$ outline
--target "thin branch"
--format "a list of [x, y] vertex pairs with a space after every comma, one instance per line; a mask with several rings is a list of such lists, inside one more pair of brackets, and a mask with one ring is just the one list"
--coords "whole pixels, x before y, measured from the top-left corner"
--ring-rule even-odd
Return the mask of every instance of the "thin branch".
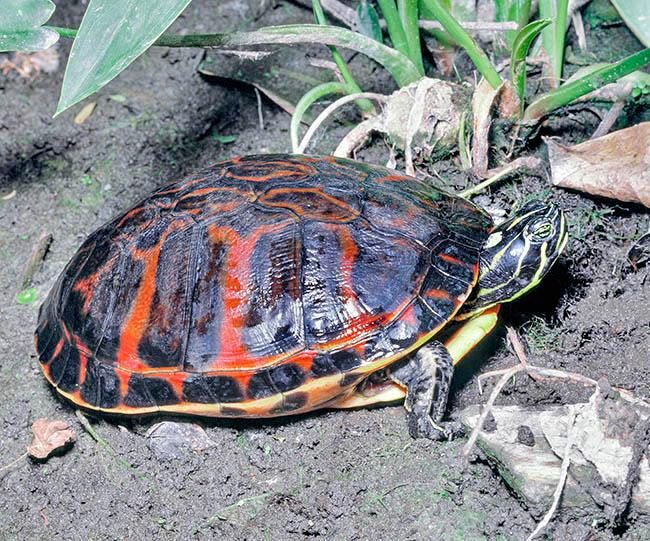
[[466, 459], [473, 448], [484, 423], [491, 411], [493, 405], [497, 397], [509, 379], [515, 374], [526, 369], [521, 363], [510, 368], [505, 371], [493, 390], [468, 440], [464, 446], [462, 452]]
[[555, 490], [552, 505], [546, 514], [534, 530], [526, 540], [531, 541], [544, 530], [549, 523], [557, 508], [565, 485], [570, 465], [570, 455], [574, 443], [575, 435], [574, 429], [577, 413], [574, 412], [572, 416], [568, 427], [567, 440], [561, 467], [560, 477]]
[[27, 457], [28, 453], [26, 452], [10, 463], [4, 466], [0, 467], [0, 472], [4, 471], [4, 470], [8, 469], [17, 463], [24, 458]]
[[345, 104], [360, 98], [373, 99], [381, 103], [385, 103], [388, 99], [386, 95], [370, 92], [363, 92], [345, 96], [337, 100], [331, 104], [317, 117], [308, 130], [297, 149], [297, 153], [303, 153], [310, 141], [316, 131], [320, 126], [336, 109]]

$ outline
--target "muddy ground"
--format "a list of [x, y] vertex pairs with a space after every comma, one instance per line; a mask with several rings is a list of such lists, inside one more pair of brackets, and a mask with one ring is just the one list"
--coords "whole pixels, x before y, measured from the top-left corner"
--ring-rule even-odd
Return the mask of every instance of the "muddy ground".
[[[350, 411], [323, 411], [299, 417], [260, 422], [199, 421], [211, 443], [200, 450], [186, 449], [174, 455], [154, 446], [146, 431], [161, 419], [92, 421], [92, 426], [116, 453], [97, 443], [81, 425], [72, 407], [57, 398], [41, 375], [32, 343], [38, 308], [68, 259], [87, 235], [119, 211], [135, 203], [153, 189], [219, 159], [242, 154], [290, 150], [288, 134], [289, 116], [268, 100], [262, 99], [263, 131], [259, 125], [257, 96], [248, 86], [215, 84], [196, 73], [203, 51], [152, 49], [90, 100], [98, 102], [94, 113], [81, 126], [72, 122], [83, 103], [53, 119], [64, 69], [28, 81], [13, 73], [0, 79], [0, 196], [16, 195], [0, 200], [1, 315], [0, 334], [0, 467], [19, 457], [31, 440], [31, 423], [44, 416], [69, 422], [78, 436], [71, 450], [42, 464], [24, 458], [0, 472], [0, 539], [301, 539], [314, 536], [335, 539], [525, 539], [538, 521], [517, 499], [478, 451], [467, 467], [459, 453], [464, 440], [440, 443], [410, 439], [402, 406]], [[650, 215], [642, 208], [550, 188], [545, 172], [508, 181], [478, 201], [509, 209], [534, 194], [557, 201], [568, 213], [572, 240], [558, 266], [535, 293], [504, 311], [504, 319], [520, 332], [536, 364], [602, 377], [644, 399], [650, 398], [650, 304], [648, 267], [632, 272], [624, 257], [633, 239], [649, 229]], [[282, 1], [255, 22], [244, 0], [193, 3], [172, 29], [203, 33], [310, 19], [310, 13]], [[650, 539], [650, 528], [632, 512], [620, 527], [611, 529], [596, 510], [576, 520], [561, 514], [546, 531], [551, 539]], [[463, 407], [487, 400], [477, 389], [476, 374], [515, 363], [501, 332], [457, 373], [449, 407], [450, 416]], [[534, 406], [586, 399], [591, 392], [573, 384], [537, 383], [521, 375], [498, 402]], [[17, 302], [25, 267], [36, 241], [44, 230], [54, 237], [43, 265], [33, 278], [36, 300], [23, 305]], [[572, 143], [587, 138], [596, 126], [596, 117], [577, 112], [547, 124], [542, 131]], [[357, 55], [350, 62], [367, 90], [392, 91], [383, 71]], [[329, 74], [308, 66], [302, 50], [288, 57], [271, 57], [269, 65], [327, 80]], [[77, 28], [86, 3], [61, 1], [51, 24]], [[352, 111], [339, 115], [339, 124], [309, 150], [326, 153], [357, 118]], [[233, 75], [253, 69], [250, 63], [212, 55], [212, 69]], [[457, 174], [451, 162], [435, 165], [450, 190], [460, 190], [471, 180]], [[384, 164], [387, 148], [379, 140], [359, 158]], [[616, 43], [633, 40], [617, 25]], [[69, 51], [69, 40], [58, 45], [62, 60]], [[268, 78], [283, 79], [287, 74], [271, 68]], [[310, 53], [327, 59], [326, 49], [309, 48]], [[528, 152], [544, 153], [536, 139]]]

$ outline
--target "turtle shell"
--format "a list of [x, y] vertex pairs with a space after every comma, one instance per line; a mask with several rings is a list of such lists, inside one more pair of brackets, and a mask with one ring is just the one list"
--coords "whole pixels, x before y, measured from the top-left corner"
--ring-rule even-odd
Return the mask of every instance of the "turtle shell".
[[471, 203], [389, 169], [331, 157], [261, 155], [226, 160], [159, 190], [89, 236], [64, 270], [40, 310], [35, 343], [44, 374], [60, 393], [82, 407], [122, 414], [140, 414], [161, 411], [217, 416], [271, 416], [311, 410], [334, 403], [370, 374], [409, 353], [428, 340], [453, 317], [476, 283], [480, 251], [492, 226], [489, 216]]

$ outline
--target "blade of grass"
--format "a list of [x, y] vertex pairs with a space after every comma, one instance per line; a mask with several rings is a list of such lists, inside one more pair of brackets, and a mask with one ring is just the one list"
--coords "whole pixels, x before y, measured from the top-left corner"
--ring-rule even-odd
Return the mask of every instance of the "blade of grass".
[[557, 89], [547, 93], [535, 101], [525, 110], [523, 118], [524, 122], [535, 122], [548, 113], [571, 102], [575, 99], [637, 70], [650, 62], [650, 49], [645, 49], [616, 63], [608, 65], [579, 79], [563, 85]]
[[540, 18], [544, 19], [549, 18], [553, 20], [553, 25], [542, 30], [542, 38], [543, 46], [548, 57], [551, 70], [552, 84], [552, 88], [557, 88], [560, 84], [563, 62], [568, 0], [539, 0], [539, 7]]
[[429, 9], [442, 25], [444, 28], [468, 54], [478, 70], [494, 89], [498, 88], [502, 82], [500, 77], [486, 55], [450, 13], [445, 9], [440, 0], [422, 0], [424, 4]]
[[361, 0], [356, 11], [356, 22], [358, 31], [367, 36], [379, 42], [383, 42], [383, 36], [379, 20], [379, 16], [373, 5], [369, 4], [367, 0]]
[[557, 0], [556, 16], [554, 22], [554, 52], [552, 68], [559, 84], [562, 78], [566, 30], [567, 26], [566, 25], [568, 5], [568, 0]]
[[313, 103], [324, 96], [336, 93], [345, 94], [349, 93], [349, 89], [346, 84], [334, 81], [315, 86], [303, 95], [296, 105], [294, 113], [292, 116], [290, 126], [290, 136], [292, 147], [292, 152], [297, 154], [299, 145], [299, 129], [300, 123], [305, 112], [309, 107]]
[[[356, 94], [363, 92], [351, 75], [345, 62], [335, 46], [330, 45], [329, 48], [331, 53], [344, 80], [349, 93]], [[323, 26], [327, 26], [328, 24], [321, 6], [319, 0], [312, 0], [313, 11], [317, 24]], [[355, 101], [357, 105], [364, 113], [371, 113], [375, 112], [373, 105], [368, 99]]]
[[395, 3], [394, 0], [378, 0], [378, 4], [385, 20], [388, 33], [394, 48], [406, 57], [410, 58], [408, 43], [404, 29], [401, 22], [400, 16]]
[[420, 36], [418, 24], [418, 0], [398, 0], [398, 9], [402, 25], [404, 29], [406, 36], [409, 52], [409, 57], [422, 75], [424, 77], [424, 68], [420, 44]]
[[[258, 45], [287, 45], [307, 43], [330, 45], [348, 48], [363, 54], [376, 61], [389, 71], [400, 87], [406, 86], [420, 79], [421, 75], [407, 56], [370, 38], [344, 28], [330, 26], [310, 25], [292, 25], [264, 27], [256, 31], [218, 34], [195, 34], [181, 35], [167, 34], [159, 37], [152, 45], [167, 47], [198, 47], [220, 49]], [[78, 33], [74, 30], [55, 27], [48, 27], [62, 35], [73, 37]]]
[[512, 49], [517, 33], [525, 26], [529, 19], [531, 8], [531, 0], [514, 0], [510, 1], [500, 0], [495, 0], [496, 12], [495, 21], [512, 21], [517, 23], [519, 29], [506, 32], [505, 37], [506, 43], [509, 49]]
[[309, 43], [340, 46], [354, 50], [363, 54], [376, 61], [389, 71], [400, 87], [406, 86], [420, 79], [421, 75], [409, 58], [396, 50], [386, 46], [372, 39], [347, 29], [339, 27], [314, 25], [286, 25], [284, 26], [266, 27], [250, 32], [237, 32], [229, 34], [188, 35], [184, 36], [162, 36], [154, 45], [174, 47], [203, 47], [216, 49], [260, 45], [296, 44]]
[[522, 103], [525, 89], [526, 73], [526, 66], [525, 61], [528, 50], [533, 40], [543, 28], [551, 24], [552, 19], [542, 19], [530, 23], [521, 29], [517, 34], [513, 43], [511, 55], [510, 78], [511, 82], [517, 93]]

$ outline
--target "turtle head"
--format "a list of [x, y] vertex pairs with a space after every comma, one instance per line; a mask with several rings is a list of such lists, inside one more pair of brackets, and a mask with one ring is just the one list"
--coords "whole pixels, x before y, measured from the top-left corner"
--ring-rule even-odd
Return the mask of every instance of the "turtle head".
[[532, 201], [527, 204], [515, 215], [495, 228], [490, 235], [481, 253], [478, 282], [471, 297], [462, 309], [461, 320], [470, 317], [492, 306], [517, 299], [536, 286], [548, 272], [567, 244], [568, 236], [566, 221], [562, 210], [554, 205]]

